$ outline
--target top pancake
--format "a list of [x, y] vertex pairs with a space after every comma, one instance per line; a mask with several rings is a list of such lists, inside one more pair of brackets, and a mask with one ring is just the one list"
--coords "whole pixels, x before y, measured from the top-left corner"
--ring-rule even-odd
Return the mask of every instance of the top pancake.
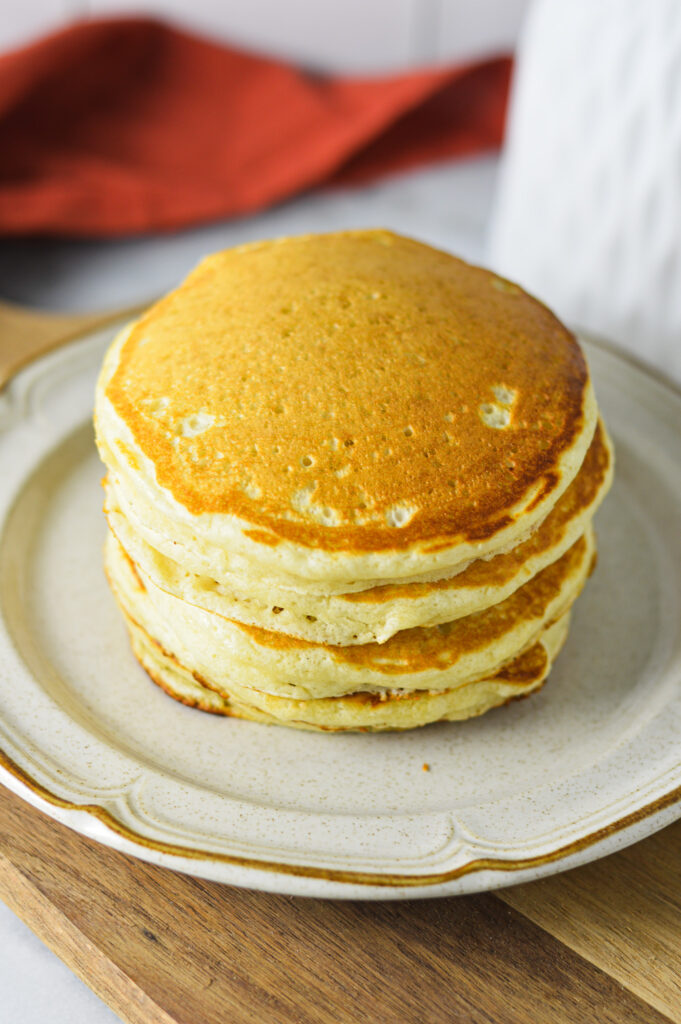
[[207, 541], [271, 572], [321, 580], [402, 579], [433, 572], [447, 573], [475, 558], [509, 548], [539, 524], [577, 473], [595, 428], [596, 410], [585, 360], [572, 334], [544, 307], [516, 286], [428, 246], [376, 229], [293, 238], [244, 246], [206, 258], [179, 289], [158, 303], [125, 333], [111, 352], [98, 389], [97, 420], [105, 460], [158, 505], [164, 531], [177, 519]]

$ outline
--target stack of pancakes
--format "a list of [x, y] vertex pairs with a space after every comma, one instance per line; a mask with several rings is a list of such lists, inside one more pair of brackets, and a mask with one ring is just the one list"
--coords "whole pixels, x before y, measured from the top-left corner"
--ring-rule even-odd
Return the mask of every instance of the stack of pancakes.
[[540, 687], [565, 639], [570, 610], [595, 562], [592, 519], [612, 480], [612, 450], [598, 413], [586, 363], [574, 337], [546, 308], [511, 283], [415, 241], [377, 230], [291, 238], [243, 246], [206, 258], [182, 285], [120, 334], [108, 352], [96, 391], [96, 429], [106, 477], [107, 574], [128, 626], [135, 654], [150, 676], [173, 697], [205, 710], [266, 722], [327, 730], [404, 729], [434, 721], [468, 718]]

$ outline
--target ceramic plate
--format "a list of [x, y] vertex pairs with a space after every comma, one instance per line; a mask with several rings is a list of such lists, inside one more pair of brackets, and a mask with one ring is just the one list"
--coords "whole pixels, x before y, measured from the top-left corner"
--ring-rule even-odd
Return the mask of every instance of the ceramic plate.
[[132, 657], [123, 625], [102, 574], [101, 466], [95, 453], [90, 418], [96, 372], [113, 330], [109, 328], [59, 350], [17, 375], [0, 398], [0, 778], [14, 792], [73, 829], [134, 856], [195, 875], [243, 886], [295, 894], [359, 898], [393, 898], [464, 893], [532, 879], [610, 853], [681, 816], [681, 393], [601, 343], [587, 345], [600, 402], [617, 446], [617, 480], [597, 518], [600, 563], [578, 604], [567, 644], [541, 693], [466, 723], [434, 725], [405, 734], [317, 735], [202, 714], [173, 702], [149, 681]]

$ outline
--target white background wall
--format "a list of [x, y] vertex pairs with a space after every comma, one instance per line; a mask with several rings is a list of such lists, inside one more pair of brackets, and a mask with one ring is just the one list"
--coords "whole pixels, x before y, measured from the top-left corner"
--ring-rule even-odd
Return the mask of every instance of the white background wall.
[[329, 71], [382, 72], [436, 62], [457, 62], [514, 48], [523, 15], [529, 0], [191, 0], [147, 0], [143, 4], [118, 0], [0, 0], [0, 53], [29, 42], [37, 36], [82, 17], [128, 13], [148, 13], [209, 35]]

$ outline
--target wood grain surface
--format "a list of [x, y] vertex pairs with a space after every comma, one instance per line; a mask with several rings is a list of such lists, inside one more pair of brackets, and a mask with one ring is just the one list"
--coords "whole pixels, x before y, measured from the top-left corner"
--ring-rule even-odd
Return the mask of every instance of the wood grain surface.
[[65, 343], [90, 331], [128, 315], [132, 316], [140, 312], [142, 307], [108, 312], [84, 313], [59, 313], [30, 310], [0, 300], [0, 390], [18, 370], [34, 359]]
[[681, 822], [625, 851], [560, 876], [490, 894], [434, 900], [385, 903], [309, 900], [241, 890], [183, 876], [137, 861], [84, 838], [53, 821], [0, 786], [0, 897], [99, 995], [129, 1024], [479, 1024], [555, 1024], [681, 1022], [681, 880], [678, 854]]

